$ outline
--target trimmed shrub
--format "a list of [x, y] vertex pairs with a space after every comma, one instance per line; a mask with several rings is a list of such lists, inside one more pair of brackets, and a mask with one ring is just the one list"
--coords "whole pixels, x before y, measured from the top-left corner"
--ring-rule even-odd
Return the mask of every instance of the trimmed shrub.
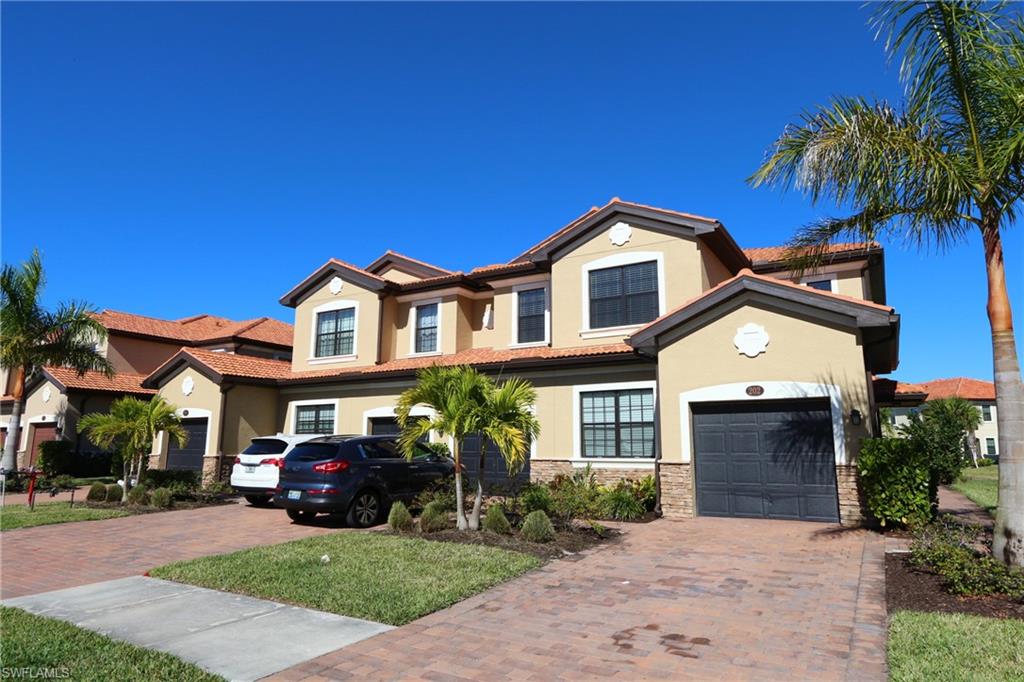
[[539, 510], [529, 513], [524, 520], [521, 530], [521, 535], [527, 540], [533, 542], [544, 543], [549, 542], [555, 538], [554, 529], [548, 516], [542, 511]]
[[50, 480], [50, 486], [63, 490], [68, 490], [76, 488], [75, 479], [69, 475], [60, 475]]
[[551, 510], [563, 523], [568, 523], [577, 518], [589, 518], [599, 513], [598, 506], [600, 490], [589, 463], [585, 469], [577, 470], [568, 476], [564, 475], [556, 476], [550, 486], [552, 493], [552, 506]]
[[995, 460], [988, 457], [980, 457], [977, 463], [979, 467], [995, 466], [997, 463]]
[[137, 485], [129, 490], [128, 495], [128, 504], [139, 506], [146, 505], [148, 501], [148, 494], [144, 485]]
[[869, 513], [883, 526], [917, 526], [925, 524], [933, 518], [937, 502], [937, 479], [928, 461], [928, 456], [914, 440], [905, 438], [872, 438], [863, 440], [858, 462], [861, 486]]
[[149, 469], [144, 472], [141, 481], [151, 488], [159, 488], [170, 487], [173, 483], [181, 490], [192, 492], [200, 488], [201, 480], [201, 472], [193, 471]]
[[420, 516], [420, 530], [427, 533], [445, 530], [449, 527], [448, 513], [438, 501], [427, 503]]
[[418, 494], [411, 505], [422, 510], [435, 501], [444, 512], [454, 512], [456, 508], [456, 497], [454, 489], [454, 480], [450, 480], [432, 484]]
[[396, 501], [391, 508], [388, 517], [388, 524], [391, 529], [400, 532], [412, 531], [414, 525], [412, 516], [404, 503], [400, 501]]
[[72, 451], [73, 447], [72, 442], [64, 440], [43, 441], [38, 445], [39, 455], [38, 461], [39, 467], [47, 477], [70, 474], [72, 469], [73, 455]]
[[165, 509], [173, 507], [173, 498], [170, 491], [166, 488], [156, 488], [150, 495], [151, 504], [156, 507]]
[[635, 520], [643, 516], [646, 510], [644, 505], [636, 496], [630, 484], [624, 481], [618, 485], [601, 493], [599, 504], [601, 513], [604, 518], [627, 521]]
[[986, 552], [981, 552], [977, 549], [984, 537], [980, 527], [960, 524], [952, 517], [944, 517], [935, 522], [915, 531], [911, 544], [911, 563], [916, 566], [930, 569], [942, 577], [948, 592], [960, 595], [979, 595], [1004, 594], [1016, 599], [1024, 599], [1024, 570], [1009, 567]]
[[101, 502], [106, 500], [107, 490], [107, 486], [102, 483], [94, 482], [90, 487], [86, 497], [87, 501]]
[[648, 475], [640, 479], [632, 481], [631, 485], [631, 489], [634, 495], [646, 511], [653, 511], [655, 507], [657, 493], [656, 484], [653, 475]]
[[495, 504], [488, 508], [483, 519], [482, 524], [484, 529], [498, 534], [507, 535], [511, 533], [511, 525], [508, 520], [501, 505]]
[[106, 486], [106, 492], [105, 501], [110, 502], [120, 502], [124, 493], [122, 486], [118, 484], [110, 484]]
[[552, 510], [553, 500], [551, 492], [547, 485], [541, 484], [529, 484], [523, 488], [518, 497], [519, 505], [520, 503], [524, 515], [539, 510], [549, 514]]

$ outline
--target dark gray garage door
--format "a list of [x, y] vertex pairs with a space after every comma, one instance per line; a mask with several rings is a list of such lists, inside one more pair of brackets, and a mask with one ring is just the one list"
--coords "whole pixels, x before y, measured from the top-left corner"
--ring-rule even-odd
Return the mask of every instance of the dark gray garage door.
[[167, 469], [186, 470], [193, 470], [198, 471], [202, 470], [202, 462], [206, 447], [208, 424], [208, 419], [181, 419], [182, 426], [189, 435], [188, 442], [184, 448], [179, 448], [173, 440], [169, 445], [167, 464]]
[[699, 515], [757, 518], [793, 519], [838, 522], [838, 510], [831, 417], [828, 401], [770, 401], [754, 403], [710, 404], [693, 406], [697, 507]]
[[[509, 475], [504, 459], [494, 444], [488, 441], [487, 446], [483, 481], [486, 491], [495, 494], [506, 491], [517, 490], [530, 482], [530, 462], [528, 453], [523, 468], [514, 476]], [[474, 486], [479, 468], [479, 458], [482, 439], [478, 434], [471, 434], [463, 440], [461, 458], [468, 485]]]

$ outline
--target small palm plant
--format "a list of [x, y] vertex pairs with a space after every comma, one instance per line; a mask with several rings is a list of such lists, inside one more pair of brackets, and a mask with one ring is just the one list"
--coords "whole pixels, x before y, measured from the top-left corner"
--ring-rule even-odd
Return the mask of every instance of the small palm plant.
[[853, 210], [851, 216], [826, 219], [803, 228], [790, 243], [795, 267], [819, 264], [831, 241], [844, 238], [871, 240], [885, 234], [920, 246], [962, 244], [971, 233], [981, 236], [988, 283], [987, 307], [992, 336], [1000, 447], [999, 496], [992, 554], [1006, 563], [1024, 566], [1024, 398], [1003, 257], [1002, 234], [1018, 217], [1024, 186], [1024, 18], [1004, 2], [887, 2], [879, 4], [871, 22], [880, 36], [885, 35], [889, 58], [900, 58], [907, 103], [901, 108], [863, 98], [839, 98], [804, 115], [800, 123], [787, 127], [750, 180], [751, 184], [797, 188], [815, 203], [823, 199]]
[[61, 303], [53, 313], [43, 309], [40, 300], [45, 284], [45, 276], [40, 255], [37, 249], [20, 267], [5, 265], [0, 274], [0, 365], [14, 374], [12, 391], [14, 402], [0, 470], [9, 471], [16, 469], [17, 444], [20, 440], [20, 424], [25, 404], [25, 381], [41, 367], [48, 365], [69, 367], [82, 374], [92, 369], [112, 376], [113, 368], [96, 346], [106, 338], [106, 330], [94, 316], [94, 309], [83, 302]]
[[[411, 456], [417, 441], [432, 431], [451, 437], [454, 443], [452, 454], [455, 464], [457, 523], [459, 530], [478, 529], [483, 491], [482, 479], [486, 454], [486, 448], [481, 449], [476, 496], [471, 520], [465, 514], [461, 453], [465, 436], [477, 433], [492, 441], [505, 459], [510, 471], [521, 468], [529, 448], [529, 442], [540, 430], [531, 408], [536, 396], [532, 386], [524, 380], [512, 379], [499, 385], [473, 368], [466, 366], [432, 366], [418, 371], [416, 385], [401, 395], [396, 408], [397, 419], [402, 431], [398, 440], [407, 456]], [[411, 410], [419, 404], [430, 408], [434, 416], [427, 419], [411, 416]]]
[[124, 482], [122, 501], [127, 502], [131, 481], [141, 475], [143, 458], [150, 454], [155, 437], [163, 430], [169, 438], [183, 448], [188, 442], [188, 434], [182, 426], [173, 406], [160, 396], [155, 396], [151, 401], [143, 401], [133, 397], [125, 397], [114, 401], [108, 413], [92, 413], [84, 416], [78, 423], [78, 431], [86, 433], [95, 444], [105, 448], [118, 450], [122, 453]]

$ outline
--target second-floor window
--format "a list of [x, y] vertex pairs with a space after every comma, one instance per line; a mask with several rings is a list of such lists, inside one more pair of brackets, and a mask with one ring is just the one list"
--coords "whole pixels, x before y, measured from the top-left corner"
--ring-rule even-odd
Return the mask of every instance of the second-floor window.
[[983, 421], [988, 422], [992, 422], [992, 413], [990, 405], [982, 405], [982, 415]]
[[659, 316], [659, 301], [657, 261], [650, 261], [589, 271], [589, 320], [591, 329], [643, 324], [653, 320]]
[[544, 287], [534, 289], [522, 290], [517, 292], [517, 342], [521, 344], [542, 342], [546, 341], [546, 291]]
[[350, 355], [354, 352], [355, 308], [349, 308], [317, 313], [315, 357], [325, 357]]
[[419, 353], [429, 353], [438, 351], [438, 303], [418, 305], [415, 309], [415, 329], [414, 352]]

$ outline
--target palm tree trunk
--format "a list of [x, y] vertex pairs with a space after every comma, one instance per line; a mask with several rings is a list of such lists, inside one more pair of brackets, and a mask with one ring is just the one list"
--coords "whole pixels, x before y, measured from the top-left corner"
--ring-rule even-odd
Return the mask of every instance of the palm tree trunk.
[[0, 469], [5, 472], [17, 469], [17, 450], [21, 435], [20, 433], [21, 419], [24, 412], [24, 394], [26, 375], [24, 366], [15, 369], [15, 381], [13, 389], [13, 395], [14, 401], [3, 452], [2, 461], [0, 461]]
[[464, 508], [464, 497], [462, 485], [461, 464], [461, 443], [459, 439], [455, 437], [454, 442], [453, 453], [455, 465], [455, 482], [456, 500], [457, 528], [460, 530], [467, 530], [468, 524]]
[[469, 520], [469, 529], [478, 531], [480, 523], [480, 515], [482, 506], [483, 490], [483, 479], [486, 455], [486, 447], [485, 443], [481, 434], [481, 441], [476, 490], [473, 508]]
[[988, 280], [988, 313], [992, 334], [993, 354], [999, 448], [999, 475], [998, 502], [993, 540], [993, 555], [1009, 565], [1024, 566], [1024, 394], [1014, 336], [1011, 308], [1006, 286], [1003, 253], [999, 228], [998, 214], [990, 210], [983, 217], [982, 229]]

